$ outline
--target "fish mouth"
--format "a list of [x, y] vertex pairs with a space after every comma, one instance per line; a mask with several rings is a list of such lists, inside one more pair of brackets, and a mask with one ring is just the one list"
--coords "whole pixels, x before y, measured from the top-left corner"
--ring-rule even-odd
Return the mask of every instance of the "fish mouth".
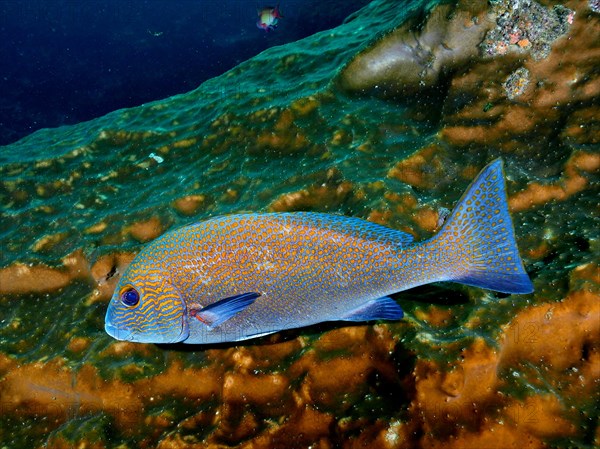
[[118, 340], [124, 341], [128, 341], [132, 340], [132, 332], [130, 331], [118, 328], [108, 323], [105, 323], [105, 330], [107, 334], [114, 338]]

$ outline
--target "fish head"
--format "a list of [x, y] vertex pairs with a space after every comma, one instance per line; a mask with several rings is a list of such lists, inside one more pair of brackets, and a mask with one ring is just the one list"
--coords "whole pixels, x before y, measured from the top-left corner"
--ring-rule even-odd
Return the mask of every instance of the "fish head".
[[189, 334], [186, 310], [186, 303], [175, 286], [170, 282], [169, 277], [163, 274], [148, 274], [154, 271], [139, 272], [127, 270], [124, 274], [117, 286], [108, 306], [105, 319], [105, 331], [114, 338], [120, 340], [144, 343], [173, 343], [185, 340]]

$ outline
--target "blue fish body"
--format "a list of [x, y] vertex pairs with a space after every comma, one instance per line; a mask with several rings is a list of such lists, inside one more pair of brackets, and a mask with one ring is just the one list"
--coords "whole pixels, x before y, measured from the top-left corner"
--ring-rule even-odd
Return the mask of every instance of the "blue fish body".
[[484, 168], [465, 193], [439, 232], [427, 241], [415, 243], [409, 234], [356, 218], [316, 213], [247, 214], [218, 217], [172, 231], [147, 245], [137, 256], [121, 277], [106, 314], [106, 331], [116, 339], [140, 342], [163, 343], [171, 342], [210, 343], [237, 341], [326, 321], [348, 321], [393, 320], [403, 318], [402, 309], [387, 295], [431, 282], [450, 281], [507, 293], [531, 293], [533, 287], [520, 258], [508, 209], [501, 160], [496, 160]]

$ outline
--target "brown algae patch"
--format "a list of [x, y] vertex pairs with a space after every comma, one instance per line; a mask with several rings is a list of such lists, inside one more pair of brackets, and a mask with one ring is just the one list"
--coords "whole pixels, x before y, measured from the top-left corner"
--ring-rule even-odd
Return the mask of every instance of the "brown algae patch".
[[437, 307], [432, 305], [427, 309], [418, 309], [415, 313], [415, 317], [420, 320], [425, 321], [432, 326], [437, 327], [446, 327], [450, 323], [454, 322], [454, 311], [450, 308], [445, 308]]
[[91, 268], [91, 275], [96, 284], [96, 287], [92, 294], [91, 298], [92, 302], [99, 301], [103, 301], [109, 299], [112, 295], [121, 275], [136, 255], [133, 253], [124, 253], [118, 252], [99, 257]]
[[43, 237], [38, 240], [33, 244], [31, 249], [35, 252], [47, 251], [49, 249], [59, 244], [67, 237], [67, 233], [56, 233], [58, 234], [47, 235]]
[[356, 199], [357, 194], [352, 183], [342, 179], [341, 173], [335, 168], [331, 168], [324, 173], [316, 174], [312, 177], [320, 178], [321, 182], [311, 185], [306, 188], [299, 191], [285, 193], [274, 199], [268, 207], [269, 211], [277, 212], [298, 211], [327, 210], [336, 210], [346, 203], [351, 202]]
[[443, 172], [445, 164], [443, 157], [443, 153], [439, 145], [433, 144], [417, 151], [410, 156], [397, 163], [388, 173], [388, 177], [395, 178], [403, 182], [416, 187], [432, 189]]
[[294, 113], [292, 109], [283, 109], [280, 113], [278, 118], [272, 130], [263, 132], [257, 136], [256, 145], [256, 151], [264, 151], [275, 152], [279, 154], [286, 154], [290, 152], [295, 152], [301, 150], [308, 150], [310, 143], [302, 131], [294, 122]]
[[422, 229], [431, 233], [439, 229], [440, 216], [439, 212], [427, 207], [423, 207], [416, 211], [414, 216], [414, 220], [417, 225]]
[[91, 343], [91, 339], [83, 337], [73, 337], [67, 347], [68, 350], [75, 353], [81, 353], [88, 349], [88, 348]]
[[[0, 382], [0, 390], [4, 404], [10, 404], [19, 416], [51, 416], [59, 422], [66, 420], [72, 412], [71, 408], [76, 405], [79, 413], [86, 413], [103, 411], [111, 414], [116, 420], [122, 432], [130, 432], [144, 421], [143, 409], [160, 397], [184, 397], [190, 400], [198, 399], [205, 400], [209, 399], [221, 389], [216, 376], [209, 374], [210, 370], [183, 369], [176, 364], [172, 364], [165, 372], [154, 377], [150, 385], [149, 379], [143, 379], [133, 383], [127, 383], [120, 380], [104, 381], [98, 375], [96, 368], [90, 365], [84, 365], [75, 373], [59, 359], [43, 363], [38, 362], [25, 365], [19, 365], [6, 358], [2, 364], [4, 376]], [[196, 383], [195, 379], [205, 379]]]
[[145, 221], [137, 222], [133, 224], [126, 228], [126, 232], [133, 238], [142, 243], [147, 242], [153, 240], [161, 235], [164, 231], [163, 225], [158, 217], [153, 217]]
[[[600, 352], [600, 295], [597, 291], [579, 290], [571, 294], [560, 303], [541, 304], [521, 312], [504, 330], [504, 337], [501, 343], [501, 352], [502, 364], [512, 367], [522, 363], [542, 364], [553, 373], [552, 378], [558, 380], [568, 374], [568, 369], [576, 367], [578, 371], [585, 370], [584, 366], [593, 360], [590, 354]], [[594, 383], [593, 378], [586, 381]], [[588, 388], [593, 386], [588, 383]]]
[[513, 195], [509, 199], [510, 211], [516, 212], [529, 209], [555, 200], [564, 201], [571, 196], [589, 188], [589, 182], [586, 176], [586, 172], [589, 173], [597, 172], [600, 168], [600, 155], [581, 151], [573, 154], [566, 163], [563, 170], [563, 175], [557, 183], [543, 184], [537, 182], [533, 182], [528, 185], [526, 189]]
[[[561, 302], [534, 306], [523, 310], [505, 327], [499, 340], [500, 350], [492, 349], [480, 338], [463, 351], [458, 362], [447, 366], [440, 366], [434, 362], [420, 360], [415, 368], [416, 384], [416, 395], [411, 407], [411, 414], [422, 417], [425, 436], [421, 444], [434, 447], [474, 447], [490, 440], [490, 435], [502, 428], [502, 432], [497, 433], [496, 447], [514, 447], [520, 435], [527, 438], [532, 447], [545, 447], [546, 440], [576, 434], [578, 430], [570, 411], [561, 398], [549, 393], [531, 393], [523, 400], [508, 396], [502, 392], [513, 373], [519, 372], [535, 383], [542, 372], [545, 380], [565, 398], [570, 398], [589, 407], [589, 400], [600, 378], [600, 371], [597, 367], [600, 348], [600, 302], [598, 293], [581, 290], [572, 293]], [[532, 366], [537, 367], [532, 373], [527, 369]]]
[[70, 284], [77, 279], [85, 279], [89, 278], [90, 272], [87, 261], [80, 250], [64, 258], [62, 266], [56, 268], [41, 264], [34, 265], [32, 264], [16, 263], [7, 267], [0, 269], [0, 294], [20, 294], [36, 292], [46, 292], [58, 290]]
[[307, 116], [317, 110], [320, 103], [316, 96], [310, 96], [308, 97], [300, 98], [296, 100], [291, 103], [291, 109], [297, 116], [302, 117]]
[[188, 195], [180, 198], [174, 201], [173, 206], [179, 213], [189, 216], [194, 215], [199, 212], [202, 208], [206, 207], [208, 201], [206, 196], [201, 194], [196, 194], [192, 195]]
[[285, 194], [275, 200], [268, 208], [275, 212], [316, 210], [320, 208], [331, 209], [335, 209], [347, 199], [352, 194], [352, 184], [347, 181], [336, 186], [315, 186], [296, 192]]

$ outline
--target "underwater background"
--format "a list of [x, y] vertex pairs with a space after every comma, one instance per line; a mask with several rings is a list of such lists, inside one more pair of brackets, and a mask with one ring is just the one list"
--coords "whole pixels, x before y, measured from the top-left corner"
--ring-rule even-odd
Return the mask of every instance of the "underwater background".
[[[3, 2], [0, 7], [3, 84], [0, 111], [0, 295], [0, 447], [321, 448], [590, 448], [600, 446], [599, 414], [600, 392], [600, 216], [600, 5], [597, 0], [554, 2], [523, 0], [436, 2], [377, 0], [370, 2], [281, 2], [280, 27], [268, 33], [256, 28], [256, 9], [264, 4], [224, 2]], [[137, 344], [113, 340], [104, 331], [104, 312], [120, 274], [140, 249], [169, 229], [220, 214], [267, 211], [319, 211], [359, 217], [427, 239], [437, 230], [440, 212], [451, 208], [480, 169], [497, 157], [502, 157], [519, 250], [536, 291], [529, 295], [505, 295], [455, 284], [428, 285], [393, 295], [407, 314], [403, 321], [354, 325], [324, 324], [234, 344], [203, 346]]]
[[258, 8], [266, 5], [246, 0], [129, 0], [80, 1], [70, 0], [7, 0], [0, 2], [0, 66], [2, 71], [0, 105], [0, 145], [11, 143], [39, 129], [77, 123], [95, 118], [115, 110], [193, 90], [205, 80], [218, 75], [270, 47], [294, 41], [340, 24], [350, 14], [367, 4], [369, 0], [352, 0], [324, 3], [314, 0], [287, 0], [282, 7], [286, 25], [278, 28], [276, 33], [260, 32], [256, 25]]

